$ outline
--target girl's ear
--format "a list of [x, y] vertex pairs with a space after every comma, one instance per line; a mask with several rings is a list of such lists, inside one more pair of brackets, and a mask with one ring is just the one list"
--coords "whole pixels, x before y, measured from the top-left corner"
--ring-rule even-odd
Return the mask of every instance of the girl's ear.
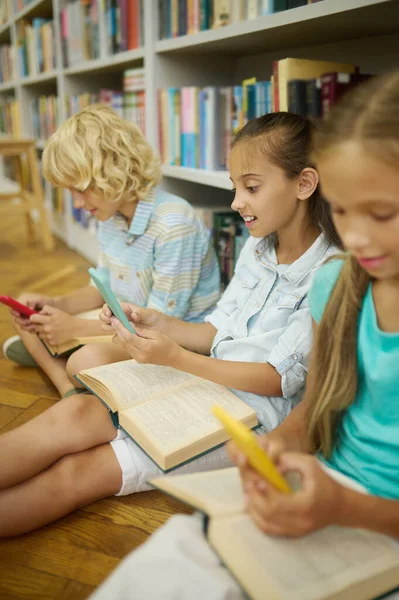
[[319, 181], [319, 176], [317, 171], [313, 168], [304, 168], [299, 177], [298, 183], [297, 198], [300, 200], [305, 200], [309, 198], [315, 191], [318, 185]]

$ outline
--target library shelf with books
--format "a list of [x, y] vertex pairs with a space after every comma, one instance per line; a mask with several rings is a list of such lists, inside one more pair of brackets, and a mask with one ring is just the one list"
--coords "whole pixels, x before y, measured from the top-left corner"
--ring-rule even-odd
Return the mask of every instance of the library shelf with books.
[[[378, 74], [399, 65], [399, 48], [397, 44], [399, 29], [399, 0], [323, 0], [206, 30], [167, 39], [160, 39], [162, 15], [158, 0], [143, 1], [139, 21], [142, 28], [140, 36], [134, 30], [134, 42], [127, 42], [127, 26], [110, 40], [109, 21], [115, 18], [114, 9], [121, 6], [139, 6], [138, 0], [125, 2], [106, 0], [90, 0], [85, 6], [97, 11], [90, 29], [78, 28], [79, 35], [86, 43], [91, 30], [98, 37], [97, 44], [89, 45], [89, 54], [84, 50], [82, 59], [71, 64], [65, 61], [63, 46], [64, 33], [61, 15], [66, 6], [71, 11], [73, 23], [80, 0], [34, 0], [17, 12], [10, 10], [9, 21], [4, 25], [0, 24], [0, 44], [11, 44], [16, 51], [18, 41], [17, 32], [20, 20], [52, 19], [55, 45], [55, 70], [50, 73], [40, 73], [22, 80], [18, 71], [14, 82], [0, 83], [0, 101], [12, 96], [19, 103], [22, 115], [26, 115], [29, 104], [35, 97], [56, 95], [59, 99], [59, 124], [68, 118], [68, 101], [87, 95], [94, 100], [98, 98], [101, 90], [123, 91], [124, 72], [129, 69], [142, 69], [145, 97], [145, 135], [157, 152], [160, 148], [161, 115], [159, 109], [159, 90], [170, 89], [242, 86], [244, 80], [269, 81], [273, 73], [273, 64], [289, 57], [358, 65], [360, 74]], [[228, 209], [231, 200], [229, 176], [225, 169], [220, 171], [184, 167], [177, 164], [163, 164], [163, 187], [185, 198], [197, 206], [221, 206]], [[70, 195], [65, 191], [63, 203], [51, 201], [51, 189], [46, 185], [47, 204], [50, 212], [57, 206], [53, 228], [69, 245], [95, 262], [96, 249], [94, 228], [84, 216], [73, 215]], [[32, 136], [32, 128], [26, 118], [21, 119], [22, 136]], [[138, 98], [132, 96], [130, 108], [133, 116], [136, 112]], [[190, 4], [201, 7], [203, 0], [190, 0]], [[305, 3], [291, 0], [285, 6]], [[180, 0], [170, 6], [184, 6]], [[257, 6], [266, 6], [268, 2], [264, 1]], [[43, 148], [43, 139], [37, 147]], [[85, 56], [95, 56], [88, 61]]]

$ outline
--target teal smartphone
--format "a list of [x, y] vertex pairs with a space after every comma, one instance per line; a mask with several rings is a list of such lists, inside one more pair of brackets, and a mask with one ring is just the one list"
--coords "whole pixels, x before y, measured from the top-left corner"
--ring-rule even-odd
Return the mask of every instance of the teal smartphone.
[[127, 318], [119, 302], [106, 281], [104, 279], [94, 268], [89, 268], [88, 272], [100, 293], [114, 315], [130, 332], [135, 333], [135, 331], [131, 323]]

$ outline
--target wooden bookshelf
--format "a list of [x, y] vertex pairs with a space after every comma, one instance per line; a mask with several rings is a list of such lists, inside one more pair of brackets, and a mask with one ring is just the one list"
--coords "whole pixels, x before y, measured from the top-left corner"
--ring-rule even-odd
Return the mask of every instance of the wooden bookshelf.
[[[23, 136], [30, 136], [32, 127], [26, 109], [31, 99], [42, 94], [57, 94], [59, 98], [59, 118], [62, 123], [66, 118], [65, 96], [87, 92], [96, 93], [103, 87], [120, 82], [125, 68], [145, 67], [146, 113], [146, 135], [152, 145], [158, 150], [157, 88], [217, 85], [235, 85], [248, 77], [269, 78], [272, 70], [272, 62], [288, 56], [352, 62], [359, 65], [362, 72], [379, 73], [399, 66], [399, 0], [328, 0], [247, 21], [243, 21], [217, 29], [165, 40], [158, 40], [159, 20], [157, 0], [144, 0], [144, 47], [107, 56], [105, 12], [100, 10], [99, 27], [100, 57], [65, 69], [62, 64], [60, 20], [61, 0], [35, 0], [17, 14], [11, 14], [10, 22], [0, 25], [0, 43], [17, 44], [17, 25], [22, 18], [53, 17], [56, 42], [56, 67], [54, 71], [22, 79], [18, 73], [15, 81], [0, 84], [0, 99], [12, 97], [19, 101], [23, 117], [21, 125]], [[227, 172], [208, 171], [163, 165], [164, 187], [194, 203], [226, 205], [232, 200], [226, 190], [232, 188]], [[66, 195], [64, 215], [51, 215], [51, 202], [47, 201], [54, 232], [94, 263], [97, 251], [95, 237], [72, 219], [70, 200]], [[38, 149], [42, 149], [44, 141], [38, 140]], [[47, 185], [47, 195], [52, 192]]]

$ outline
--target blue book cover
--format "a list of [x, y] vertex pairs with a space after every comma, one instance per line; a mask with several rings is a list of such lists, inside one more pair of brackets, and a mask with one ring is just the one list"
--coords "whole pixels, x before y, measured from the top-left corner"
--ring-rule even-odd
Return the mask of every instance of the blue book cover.
[[206, 103], [207, 91], [203, 89], [199, 91], [199, 149], [199, 168], [205, 169], [205, 153], [207, 145], [206, 142]]
[[234, 135], [238, 132], [241, 127], [241, 116], [243, 108], [243, 89], [241, 85], [233, 87], [233, 115], [232, 119], [233, 129]]
[[247, 121], [251, 120], [255, 118], [256, 118], [256, 103], [255, 98], [256, 86], [254, 85], [248, 85], [246, 89], [247, 97], [247, 113], [246, 117]]

